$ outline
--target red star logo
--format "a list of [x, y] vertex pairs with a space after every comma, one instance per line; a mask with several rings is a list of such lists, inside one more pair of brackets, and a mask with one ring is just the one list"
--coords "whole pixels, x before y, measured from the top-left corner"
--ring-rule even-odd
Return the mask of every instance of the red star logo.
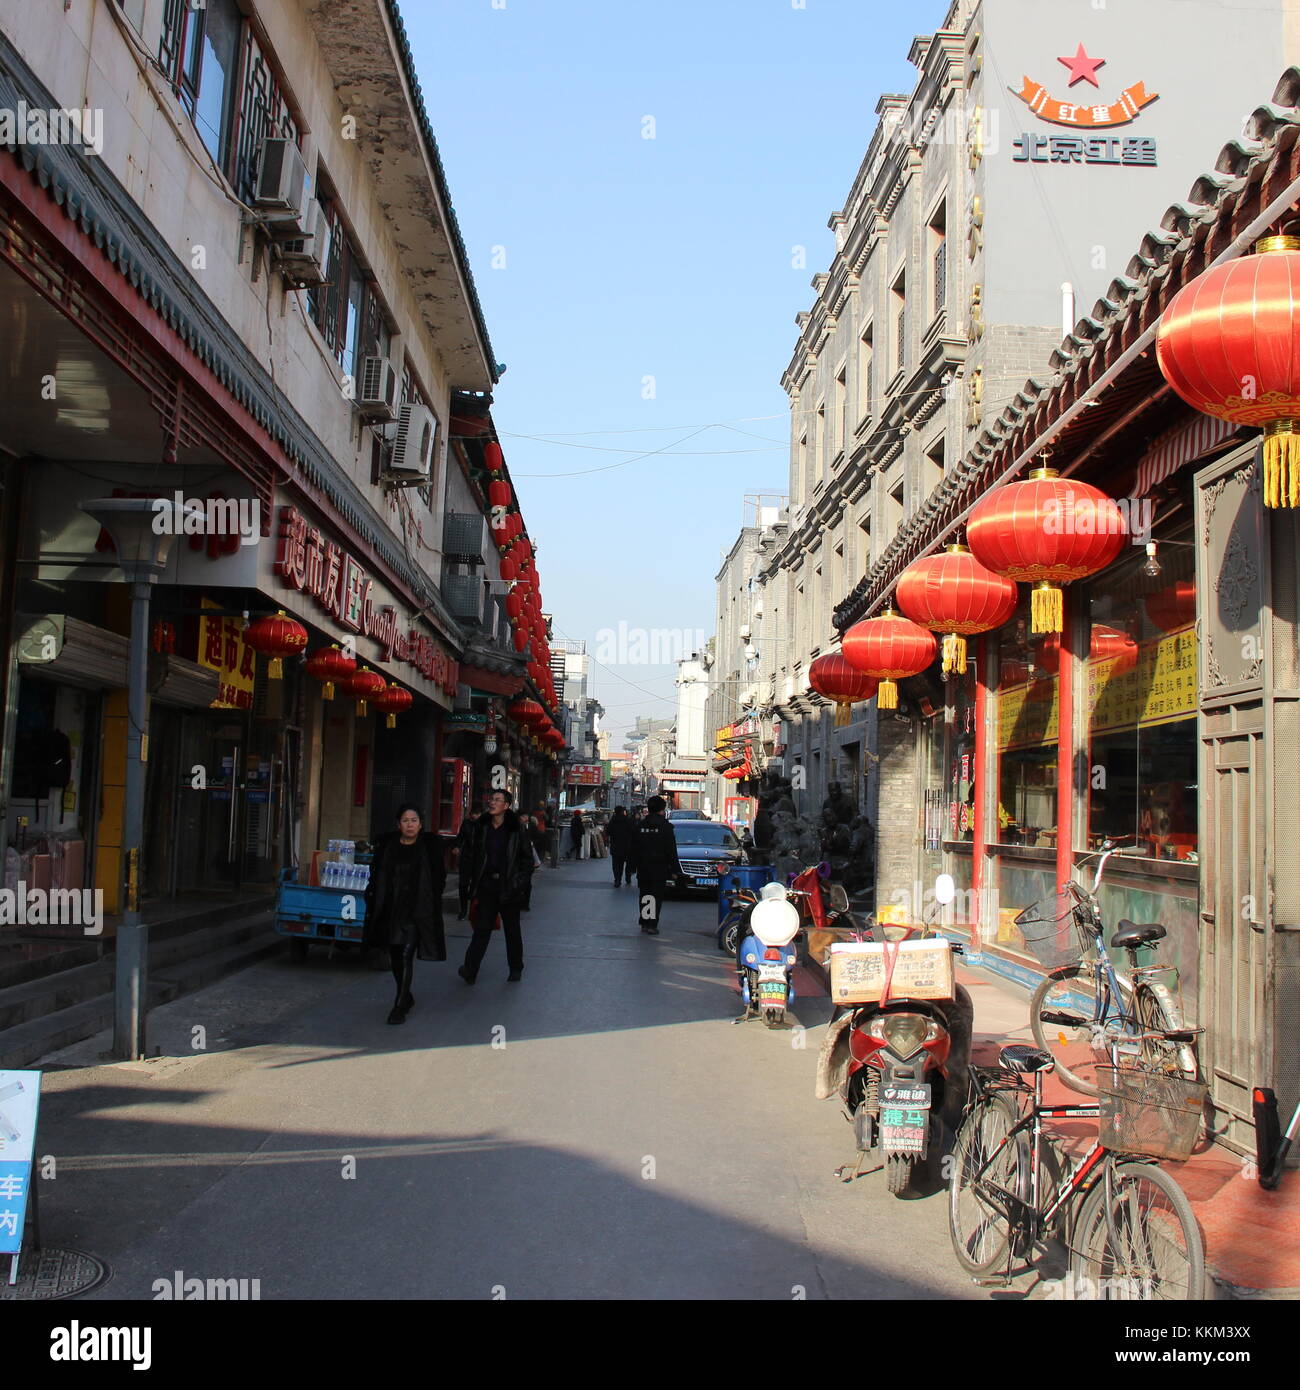
[[1057, 61], [1070, 69], [1070, 80], [1068, 85], [1072, 86], [1081, 81], [1088, 81], [1095, 87], [1099, 87], [1096, 75], [1097, 69], [1105, 64], [1106, 60], [1092, 58], [1087, 55], [1084, 46], [1080, 43], [1075, 55], [1071, 57], [1058, 57]]

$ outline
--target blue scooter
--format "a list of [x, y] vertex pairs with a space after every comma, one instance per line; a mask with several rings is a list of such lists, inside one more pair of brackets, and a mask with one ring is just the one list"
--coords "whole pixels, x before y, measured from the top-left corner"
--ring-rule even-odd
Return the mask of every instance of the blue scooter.
[[798, 948], [794, 943], [800, 928], [800, 914], [789, 898], [788, 890], [778, 883], [770, 883], [763, 888], [759, 902], [750, 910], [747, 923], [748, 931], [737, 952], [737, 966], [745, 1012], [732, 1021], [739, 1024], [761, 1015], [768, 1028], [784, 1026], [786, 1012], [795, 997], [793, 972], [798, 960]]

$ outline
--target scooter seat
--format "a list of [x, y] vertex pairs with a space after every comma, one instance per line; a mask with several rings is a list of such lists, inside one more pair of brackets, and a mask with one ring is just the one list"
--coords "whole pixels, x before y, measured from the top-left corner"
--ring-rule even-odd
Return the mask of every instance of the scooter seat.
[[1055, 1066], [1054, 1060], [1049, 1054], [1025, 1044], [1012, 1044], [1000, 1049], [999, 1060], [1005, 1069], [1020, 1074], [1029, 1074], [1042, 1070], [1050, 1070]]
[[1167, 934], [1164, 926], [1158, 923], [1136, 924], [1126, 919], [1121, 919], [1111, 943], [1113, 947], [1124, 949], [1135, 949], [1142, 945], [1161, 939]]

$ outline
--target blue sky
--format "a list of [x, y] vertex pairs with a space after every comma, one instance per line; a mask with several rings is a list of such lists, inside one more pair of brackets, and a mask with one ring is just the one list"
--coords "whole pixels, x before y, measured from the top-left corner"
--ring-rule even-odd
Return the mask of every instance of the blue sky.
[[[402, 11], [496, 354], [508, 369], [495, 394], [494, 416], [539, 558], [544, 600], [562, 634], [586, 641], [593, 656], [602, 630], [713, 631], [714, 573], [742, 523], [745, 493], [787, 490], [787, 402], [779, 381], [795, 343], [794, 314], [812, 303], [811, 275], [827, 266], [834, 247], [826, 219], [842, 204], [875, 125], [874, 107], [882, 91], [911, 91], [916, 74], [905, 57], [912, 36], [943, 21], [944, 3], [885, 4], [870, 0], [628, 0], [407, 0]], [[673, 669], [626, 651], [593, 670], [592, 687], [608, 711], [603, 724], [620, 734], [640, 713], [661, 717], [673, 708]], [[792, 247], [807, 247], [807, 267], [792, 268]], [[671, 651], [672, 638], [662, 633], [657, 654]]]

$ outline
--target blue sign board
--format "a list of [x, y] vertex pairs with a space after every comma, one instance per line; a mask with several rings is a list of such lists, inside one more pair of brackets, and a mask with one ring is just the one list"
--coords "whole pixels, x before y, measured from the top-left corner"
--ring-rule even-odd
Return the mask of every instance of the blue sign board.
[[30, 1193], [41, 1076], [39, 1071], [0, 1071], [0, 1255], [16, 1256], [21, 1250], [28, 1197]]

